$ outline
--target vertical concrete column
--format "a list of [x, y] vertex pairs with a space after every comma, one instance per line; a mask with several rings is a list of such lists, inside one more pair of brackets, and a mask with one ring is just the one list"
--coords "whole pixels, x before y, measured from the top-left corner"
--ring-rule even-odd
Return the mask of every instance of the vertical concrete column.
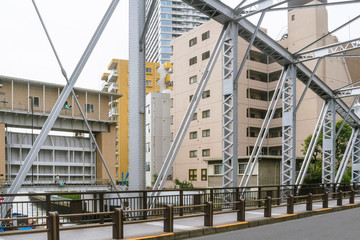
[[[109, 131], [107, 132], [101, 132], [96, 134], [96, 140], [101, 152], [108, 167], [110, 171], [110, 173], [113, 179], [116, 179], [116, 125], [114, 124], [109, 126]], [[96, 178], [99, 179], [109, 180], [109, 177], [103, 164], [100, 157], [98, 152], [97, 151], [96, 160]]]
[[0, 181], [3, 180], [5, 180], [6, 176], [6, 172], [5, 171], [6, 167], [5, 158], [6, 145], [5, 138], [5, 124], [0, 124], [0, 160]]

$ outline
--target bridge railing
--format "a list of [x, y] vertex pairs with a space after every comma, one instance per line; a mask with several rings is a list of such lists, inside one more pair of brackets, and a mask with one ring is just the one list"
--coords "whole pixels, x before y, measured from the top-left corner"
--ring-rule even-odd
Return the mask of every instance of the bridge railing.
[[[152, 191], [100, 192], [96, 191], [90, 192], [66, 192], [15, 194], [15, 200], [12, 202], [1, 202], [0, 208], [4, 207], [8, 204], [12, 205], [12, 209], [8, 212], [8, 222], [13, 222], [10, 219], [17, 217], [26, 217], [33, 219], [34, 227], [43, 227], [47, 222], [50, 212], [59, 212], [59, 225], [70, 223], [78, 225], [97, 224], [104, 224], [112, 221], [113, 215], [116, 209], [123, 205], [123, 211], [124, 217], [129, 221], [158, 220], [164, 217], [164, 208], [169, 205], [173, 206], [172, 214], [177, 218], [198, 216], [208, 210], [206, 203], [210, 202], [214, 205], [211, 210], [215, 215], [227, 212], [238, 211], [241, 207], [248, 210], [255, 209], [265, 209], [269, 202], [265, 202], [270, 196], [272, 208], [279, 206], [286, 206], [285, 202], [290, 201], [287, 205], [307, 204], [308, 207], [310, 203], [320, 201], [324, 203], [330, 198], [340, 202], [343, 198], [347, 197], [351, 198], [352, 192], [345, 189], [358, 190], [358, 184], [346, 185], [341, 185], [338, 193], [323, 193], [324, 189], [321, 185], [316, 185], [306, 185], [302, 186], [302, 195], [294, 196], [291, 203], [291, 195], [287, 198], [280, 198], [282, 186], [259, 186], [249, 187], [245, 189], [239, 188], [232, 188], [224, 189], [220, 188], [196, 189], [174, 189], [161, 191], [160, 195], [156, 197], [151, 196]], [[11, 227], [2, 229], [6, 230], [16, 229], [21, 226]], [[11, 195], [1, 194], [0, 198], [4, 198]], [[148, 202], [154, 202], [149, 210]]]

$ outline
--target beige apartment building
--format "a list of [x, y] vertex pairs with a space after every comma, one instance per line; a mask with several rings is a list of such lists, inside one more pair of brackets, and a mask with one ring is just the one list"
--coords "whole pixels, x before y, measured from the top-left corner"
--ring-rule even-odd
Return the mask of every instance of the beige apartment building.
[[[204, 91], [203, 95], [178, 154], [173, 166], [173, 177], [182, 180], [191, 181], [195, 187], [213, 187], [222, 185], [222, 61], [221, 53]], [[238, 108], [239, 116], [238, 128], [239, 140], [238, 150], [239, 166], [239, 182], [242, 177], [243, 173], [259, 132], [269, 104], [282, 70], [281, 66], [255, 48], [253, 48], [239, 79], [239, 104]], [[171, 130], [174, 137], [180, 124], [216, 41], [223, 26], [214, 21], [209, 21], [172, 41], [173, 51], [172, 61], [174, 69], [172, 76], [173, 88], [171, 95], [173, 106], [171, 110], [172, 120]], [[328, 32], [327, 10], [323, 7], [292, 10], [288, 12], [288, 33], [283, 36], [278, 43], [291, 52], [295, 52]], [[282, 137], [282, 105], [280, 101], [270, 127], [268, 137], [264, 143], [261, 155], [249, 185], [279, 184], [280, 180]], [[297, 113], [296, 148], [297, 159], [304, 157], [301, 152], [303, 140], [312, 133], [324, 102], [309, 90]], [[327, 58], [322, 61], [316, 73], [322, 79], [334, 90], [351, 82], [351, 78], [345, 60], [341, 58]], [[330, 36], [310, 48], [315, 48], [338, 41], [335, 36]], [[248, 43], [239, 38], [239, 53], [240, 63], [247, 47]], [[297, 100], [299, 99], [305, 86], [298, 80], [297, 85]], [[314, 69], [316, 61], [305, 62], [309, 69]]]
[[[45, 122], [64, 86], [62, 85], [4, 76], [0, 76], [0, 179], [13, 180], [16, 176], [36, 137]], [[57, 173], [65, 183], [94, 183], [98, 180], [105, 180], [109, 179], [106, 171], [92, 141], [87, 134], [88, 130], [72, 95], [70, 95], [63, 107], [52, 129], [57, 134], [50, 134], [47, 138], [26, 178], [26, 182], [33, 181], [33, 183], [54, 183]], [[109, 102], [122, 96], [116, 93], [108, 93], [89, 89], [73, 88], [84, 112], [113, 178], [116, 178], [116, 146], [115, 142], [116, 132], [116, 121], [109, 120]]]

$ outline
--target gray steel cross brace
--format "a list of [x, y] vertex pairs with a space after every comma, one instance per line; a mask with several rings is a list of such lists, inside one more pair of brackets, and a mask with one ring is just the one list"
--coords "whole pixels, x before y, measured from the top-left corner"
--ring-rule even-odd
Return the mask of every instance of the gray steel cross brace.
[[[113, 13], [116, 7], [120, 0], [112, 0], [112, 1], [100, 23], [89, 43], [78, 63], [74, 71], [69, 80], [69, 84], [65, 86], [63, 90], [57, 100], [52, 110], [43, 126], [42, 130], [36, 139], [33, 146], [28, 154], [25, 159], [24, 163], [20, 169], [9, 190], [8, 189], [8, 194], [14, 194], [18, 192], [21, 186], [25, 179], [27, 172], [29, 171], [45, 140], [56, 120], [64, 104], [68, 97], [93, 50], [107, 24]], [[1, 216], [5, 218], [8, 208], [3, 208]], [[4, 203], [12, 201], [14, 197], [7, 197], [4, 199]]]

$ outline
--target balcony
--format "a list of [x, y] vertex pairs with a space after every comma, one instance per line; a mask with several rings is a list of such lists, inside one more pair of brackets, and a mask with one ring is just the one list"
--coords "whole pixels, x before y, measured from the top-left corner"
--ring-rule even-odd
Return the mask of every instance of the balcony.
[[172, 81], [170, 80], [170, 76], [168, 73], [165, 77], [164, 82], [165, 80], [165, 83]]
[[166, 62], [164, 65], [165, 70], [169, 73], [172, 73], [173, 71], [173, 66], [170, 62]]
[[117, 71], [115, 70], [113, 70], [109, 73], [108, 78], [108, 82], [117, 82], [117, 76], [118, 78]]
[[108, 92], [112, 92], [116, 93], [118, 88], [116, 83], [111, 83], [108, 87]]
[[109, 73], [103, 73], [102, 77], [101, 75], [101, 80], [105, 81], [109, 81], [108, 80]]
[[114, 107], [110, 109], [109, 112], [109, 118], [111, 118], [115, 116], [118, 116], [117, 108], [115, 107]]
[[102, 82], [101, 87], [101, 91], [107, 92], [108, 90], [109, 84], [106, 82]]

